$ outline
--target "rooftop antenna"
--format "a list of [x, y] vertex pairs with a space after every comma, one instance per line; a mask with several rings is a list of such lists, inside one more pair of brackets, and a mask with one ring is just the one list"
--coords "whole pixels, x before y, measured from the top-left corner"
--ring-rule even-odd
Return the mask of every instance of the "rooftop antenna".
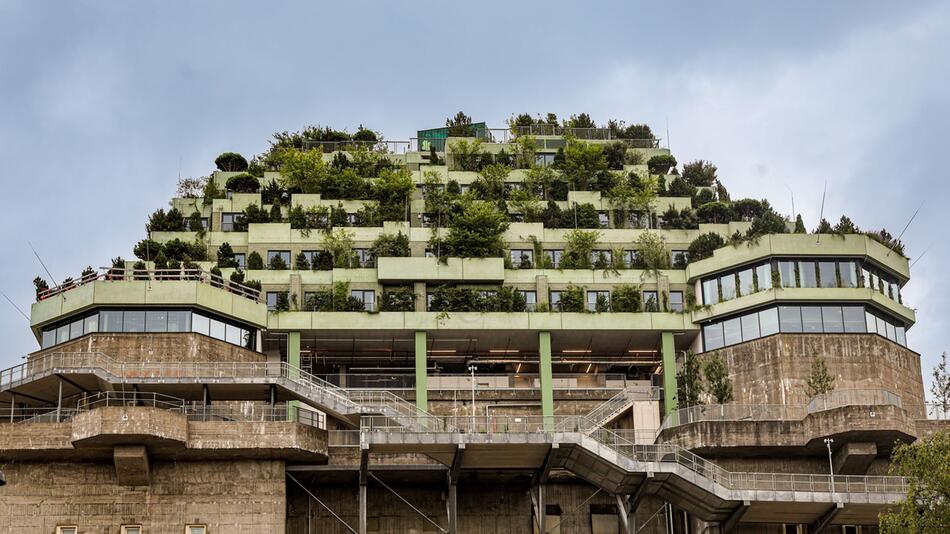
[[666, 130], [667, 148], [669, 151], [670, 147], [670, 136], [669, 125], [668, 114], [666, 117]]
[[0, 291], [0, 293], [10, 304], [12, 306], [29, 322], [30, 318], [24, 313], [22, 309], [13, 302], [4, 292]]
[[[823, 211], [825, 202], [827, 185], [827, 180], [825, 180], [821, 204], [819, 225], [821, 220], [823, 220]], [[816, 244], [820, 244], [821, 235], [819, 232]]]
[[889, 255], [900, 241], [900, 240], [923, 206], [925, 201], [922, 201], [909, 220], [899, 235], [894, 240], [894, 242], [889, 249], [886, 257], [890, 256]]
[[27, 242], [33, 252], [35, 256], [45, 271], [50, 278], [54, 285], [54, 287], [59, 285], [55, 280], [55, 279], [48, 269], [44, 262], [35, 249], [30, 241]]
[[909, 268], [912, 268], [918, 261], [924, 257], [927, 252], [928, 252], [932, 245], [928, 245], [928, 246], [921, 255], [910, 264]]
[[782, 184], [789, 190], [791, 198], [792, 216], [793, 218], [797, 218], [797, 213], [795, 209], [794, 196], [794, 194], [792, 188], [786, 184]]

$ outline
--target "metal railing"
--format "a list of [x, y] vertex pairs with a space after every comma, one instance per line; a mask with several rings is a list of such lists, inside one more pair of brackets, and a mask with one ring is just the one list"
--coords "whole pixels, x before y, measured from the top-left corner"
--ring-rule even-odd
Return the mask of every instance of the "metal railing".
[[547, 124], [536, 124], [515, 127], [515, 136], [527, 135], [534, 136], [560, 136], [569, 135], [581, 140], [606, 140], [623, 142], [633, 148], [658, 148], [660, 139], [656, 138], [638, 139], [628, 139], [614, 136], [609, 128], [571, 128]]
[[842, 389], [815, 396], [806, 405], [775, 405], [769, 404], [749, 405], [745, 404], [705, 405], [698, 405], [672, 411], [664, 418], [660, 431], [691, 423], [710, 421], [798, 421], [813, 413], [849, 406], [893, 406], [902, 407], [901, 397], [887, 390], [859, 389]]
[[[410, 390], [415, 388], [416, 378], [414, 373], [361, 373], [359, 374], [332, 374], [319, 376], [324, 380], [335, 385], [352, 389], [365, 389]], [[589, 373], [562, 373], [552, 375], [552, 386], [554, 390], [620, 390], [632, 383], [624, 374], [616, 373], [593, 374]], [[475, 375], [475, 386], [479, 390], [533, 389], [540, 388], [540, 374], [520, 374], [484, 373]], [[431, 391], [444, 391], [467, 390], [472, 388], [471, 374], [430, 374], [427, 378], [427, 389]]]
[[314, 140], [303, 140], [302, 150], [319, 149], [326, 153], [331, 153], [337, 151], [349, 151], [360, 147], [385, 154], [402, 154], [408, 151], [412, 145], [411, 141], [365, 140], [316, 141]]
[[591, 420], [602, 424], [608, 421], [629, 407], [636, 400], [653, 401], [659, 400], [661, 388], [650, 386], [634, 386], [626, 388], [612, 398], [597, 406], [593, 410], [587, 414], [587, 418]]
[[108, 281], [112, 282], [149, 280], [154, 281], [196, 281], [222, 289], [257, 302], [262, 302], [262, 295], [259, 290], [225, 279], [220, 276], [198, 269], [137, 269], [109, 268], [103, 267], [97, 272], [81, 276], [75, 280], [67, 279], [68, 281], [52, 288], [37, 292], [36, 297], [37, 301], [41, 301], [95, 281]]
[[[678, 446], [670, 444], [637, 444], [629, 439], [629, 435], [623, 435], [605, 428], [583, 416], [530, 416], [495, 415], [487, 417], [440, 417], [446, 427], [453, 429], [445, 432], [476, 434], [549, 433], [546, 429], [555, 428], [557, 433], [576, 433], [582, 445], [585, 439], [590, 439], [633, 461], [643, 462], [675, 464], [714, 482], [727, 489], [762, 491], [804, 491], [828, 493], [906, 493], [907, 485], [904, 477], [882, 476], [869, 476], [802, 474], [731, 472]], [[361, 432], [369, 433], [374, 432], [396, 433], [405, 432], [405, 429], [395, 426], [385, 418], [365, 417], [361, 421]]]
[[[118, 362], [101, 353], [69, 353], [53, 352], [30, 360], [22, 364], [0, 371], [0, 392], [56, 372], [92, 372], [99, 370], [109, 375], [114, 383], [137, 383], [145, 381], [180, 383], [203, 383], [211, 380], [218, 381], [256, 380], [268, 383], [283, 382], [284, 386], [311, 402], [332, 411], [349, 414], [380, 413], [409, 426], [415, 426], [426, 423], [428, 414], [402, 398], [388, 391], [368, 390], [348, 390], [330, 383], [284, 362]], [[426, 430], [439, 430], [435, 428], [421, 427]]]

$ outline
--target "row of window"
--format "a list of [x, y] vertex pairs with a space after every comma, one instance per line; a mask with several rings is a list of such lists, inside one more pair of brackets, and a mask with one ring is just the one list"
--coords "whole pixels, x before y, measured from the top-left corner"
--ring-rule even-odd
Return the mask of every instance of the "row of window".
[[[509, 254], [510, 261], [513, 268], [535, 268], [534, 258], [535, 254], [533, 249], [511, 249]], [[594, 266], [601, 265], [608, 267], [613, 264], [613, 251], [608, 249], [595, 249], [590, 252], [589, 261]], [[670, 254], [671, 265], [675, 268], [684, 268], [688, 262], [687, 251], [683, 250], [673, 250]], [[564, 249], [546, 249], [542, 252], [547, 256], [553, 268], [560, 268], [564, 253]], [[640, 258], [638, 250], [623, 250], [622, 257], [624, 264], [629, 267], [639, 263]]]
[[901, 303], [900, 289], [896, 279], [871, 266], [852, 259], [844, 260], [822, 259], [787, 260], [779, 259], [756, 264], [701, 279], [703, 303], [709, 305], [777, 287], [788, 288], [847, 288], [870, 287]]
[[[120, 528], [120, 534], [143, 534], [144, 531], [142, 525], [122, 525]], [[207, 526], [203, 525], [185, 525], [184, 530], [184, 534], [207, 534]], [[72, 525], [70, 526], [60, 526], [56, 527], [56, 534], [78, 534], [79, 530], [78, 526]]]
[[191, 332], [200, 333], [230, 343], [250, 348], [254, 347], [255, 331], [196, 312], [188, 310], [153, 310], [103, 310], [42, 330], [41, 347], [45, 349], [80, 337], [86, 334], [98, 332], [111, 333], [142, 333]]
[[703, 341], [705, 350], [711, 350], [760, 338], [781, 332], [786, 333], [877, 333], [901, 345], [906, 347], [906, 333], [903, 325], [863, 306], [843, 306], [833, 305], [811, 306], [790, 305], [771, 307], [728, 319], [703, 325]]

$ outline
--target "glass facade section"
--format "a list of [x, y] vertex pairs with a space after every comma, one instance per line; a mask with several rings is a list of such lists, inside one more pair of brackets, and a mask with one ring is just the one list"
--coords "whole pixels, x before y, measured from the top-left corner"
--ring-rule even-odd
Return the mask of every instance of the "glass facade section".
[[703, 302], [706, 305], [715, 304], [719, 302], [718, 279], [714, 278], [705, 280], [702, 282]]
[[736, 290], [736, 278], [734, 274], [730, 274], [720, 277], [720, 288], [722, 300], [730, 300], [736, 298], [737, 295]]
[[798, 270], [800, 287], [805, 288], [814, 288], [818, 287], [818, 283], [815, 262], [813, 261], [798, 261]]
[[831, 288], [838, 287], [836, 263], [833, 261], [818, 261], [818, 271], [820, 287], [825, 288]]
[[745, 269], [738, 272], [739, 292], [739, 296], [744, 296], [753, 294], [756, 291], [754, 283], [753, 271], [751, 268]]

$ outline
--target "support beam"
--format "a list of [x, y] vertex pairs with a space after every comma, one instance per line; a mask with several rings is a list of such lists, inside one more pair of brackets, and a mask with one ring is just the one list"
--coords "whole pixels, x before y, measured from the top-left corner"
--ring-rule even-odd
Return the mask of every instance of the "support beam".
[[542, 534], [546, 534], [546, 525], [545, 521], [546, 517], [546, 508], [544, 496], [544, 484], [540, 484], [533, 488], [529, 489], [529, 493], [531, 497], [535, 519], [538, 527], [538, 532]]
[[207, 384], [202, 384], [202, 391], [203, 405], [206, 406], [210, 405], [211, 399], [209, 387]]
[[415, 331], [415, 396], [417, 409], [428, 413], [427, 386], [427, 335], [425, 331]]
[[366, 534], [367, 530], [367, 493], [369, 450], [367, 444], [361, 442], [360, 457], [359, 482], [359, 518], [358, 522], [359, 534]]
[[448, 522], [448, 532], [451, 534], [458, 534], [457, 501], [457, 485], [460, 475], [461, 467], [465, 449], [465, 443], [460, 443], [455, 452], [452, 463], [447, 472], [447, 477], [448, 489], [446, 503]]
[[277, 392], [276, 385], [270, 383], [269, 388], [269, 401], [271, 408], [274, 408], [276, 404]]
[[544, 331], [538, 332], [539, 338], [539, 368], [541, 387], [542, 413], [544, 417], [544, 428], [547, 432], [553, 430], [554, 426], [553, 385], [552, 361], [551, 346], [551, 336], [550, 332]]
[[676, 379], [676, 367], [674, 341], [674, 337], [672, 332], [662, 332], [661, 337], [661, 348], [663, 372], [664, 402], [664, 415], [668, 415], [676, 409], [678, 403]]
[[57, 377], [74, 387], [88, 394], [89, 394], [93, 393], [91, 391], [83, 387], [59, 374], [56, 374]]
[[722, 524], [721, 530], [722, 534], [730, 534], [736, 531], [739, 522], [750, 506], [750, 501], [743, 501], [730, 515]]
[[[301, 362], [300, 354], [301, 340], [299, 331], [288, 332], [287, 353], [287, 361], [289, 368], [288, 370], [289, 378], [298, 378]], [[299, 406], [299, 401], [290, 401], [288, 404], [288, 421], [296, 421], [297, 409]]]
[[620, 520], [623, 534], [633, 534], [634, 532], [630, 511], [627, 500], [624, 496], [617, 494], [615, 496], [617, 504], [617, 510]]
[[820, 518], [810, 525], [808, 530], [809, 534], [820, 534], [843, 509], [844, 507], [843, 502], [838, 502], [826, 511]]
[[58, 394], [57, 401], [56, 418], [56, 422], [60, 422], [61, 420], [62, 401], [63, 393], [63, 382], [61, 378], [58, 384]]
[[548, 481], [549, 475], [552, 468], [552, 460], [555, 450], [559, 448], [558, 443], [552, 443], [548, 450], [544, 461], [541, 467], [534, 475], [532, 485], [543, 485]]

